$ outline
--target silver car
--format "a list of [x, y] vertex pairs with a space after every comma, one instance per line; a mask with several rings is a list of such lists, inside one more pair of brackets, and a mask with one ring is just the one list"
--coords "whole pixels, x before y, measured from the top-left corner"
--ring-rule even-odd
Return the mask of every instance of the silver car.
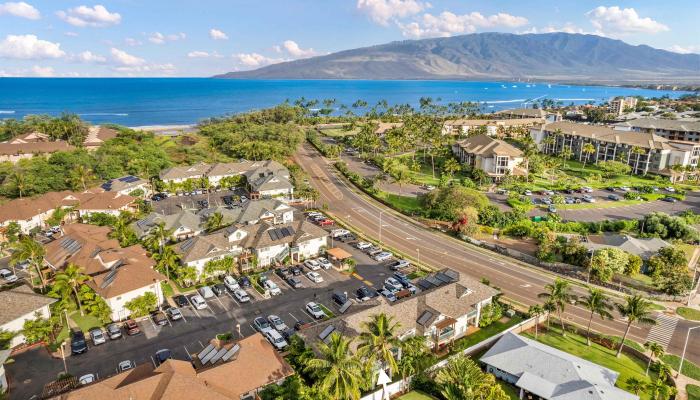
[[270, 323], [277, 331], [282, 332], [288, 329], [287, 325], [284, 322], [279, 316], [275, 315], [268, 315], [268, 320]]
[[106, 342], [106, 338], [102, 329], [98, 328], [94, 328], [89, 331], [89, 333], [93, 343], [93, 345], [97, 346], [98, 345], [103, 344]]

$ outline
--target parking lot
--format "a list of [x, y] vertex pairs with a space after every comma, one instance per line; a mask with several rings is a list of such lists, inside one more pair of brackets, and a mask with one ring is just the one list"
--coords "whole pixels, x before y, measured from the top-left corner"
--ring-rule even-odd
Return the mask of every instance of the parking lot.
[[[272, 271], [266, 275], [281, 288], [282, 294], [266, 299], [253, 288], [246, 289], [252, 300], [248, 303], [239, 303], [228, 291], [217, 297], [207, 299], [207, 308], [198, 311], [190, 305], [181, 309], [183, 319], [169, 322], [164, 326], [158, 326], [149, 319], [138, 321], [141, 334], [108, 341], [95, 347], [88, 338], [88, 353], [65, 358], [68, 372], [77, 377], [91, 373], [103, 378], [115, 374], [118, 363], [129, 359], [137, 365], [145, 363], [154, 363], [153, 356], [159, 349], [170, 349], [175, 359], [188, 360], [190, 354], [197, 353], [218, 333], [231, 332], [236, 336], [246, 337], [254, 333], [253, 321], [256, 317], [279, 316], [290, 329], [299, 321], [314, 323], [314, 318], [306, 312], [305, 305], [314, 300], [335, 314], [339, 314], [339, 306], [332, 301], [333, 292], [347, 293], [349, 298], [354, 299], [356, 290], [361, 286], [372, 286], [378, 289], [392, 273], [384, 263], [378, 264], [367, 255], [350, 244], [334, 241], [331, 246], [342, 248], [351, 253], [356, 261], [355, 274], [351, 276], [333, 269], [321, 269], [316, 271], [322, 276], [323, 282], [315, 283], [305, 276], [309, 269], [303, 268], [304, 275], [298, 276], [303, 284], [303, 288], [294, 289]], [[43, 385], [55, 379], [58, 373], [64, 371], [61, 359], [48, 359], [45, 350], [41, 349], [18, 355], [15, 359], [15, 363], [7, 366], [13, 397], [23, 399], [39, 393]], [[37, 362], [43, 363], [41, 368], [35, 369], [30, 366]]]
[[241, 188], [237, 188], [234, 190], [226, 190], [216, 191], [206, 194], [188, 195], [190, 196], [172, 194], [171, 196], [159, 201], [152, 201], [151, 203], [155, 212], [170, 214], [176, 213], [184, 209], [200, 209], [198, 202], [204, 200], [208, 201], [210, 207], [222, 206], [226, 205], [222, 199], [226, 196], [230, 196], [234, 197], [239, 196], [249, 196], [248, 192]]

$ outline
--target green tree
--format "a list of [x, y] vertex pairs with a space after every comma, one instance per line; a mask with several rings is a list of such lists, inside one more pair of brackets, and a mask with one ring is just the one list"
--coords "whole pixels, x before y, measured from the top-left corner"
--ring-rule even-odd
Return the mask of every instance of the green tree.
[[66, 268], [55, 276], [53, 285], [52, 286], [52, 293], [60, 294], [62, 298], [68, 293], [72, 293], [78, 306], [81, 316], [84, 315], [83, 308], [79, 294], [79, 288], [91, 279], [89, 276], [84, 274], [81, 267], [73, 263], [69, 263]]
[[152, 292], [147, 292], [142, 295], [137, 297], [126, 303], [125, 302], [125, 307], [131, 312], [130, 317], [133, 318], [137, 318], [148, 315], [152, 311], [156, 309], [157, 305], [157, 299], [156, 295]]
[[0, 350], [5, 350], [9, 349], [10, 344], [12, 340], [17, 334], [17, 332], [8, 331], [3, 329], [0, 329]]
[[585, 143], [582, 148], [582, 152], [585, 153], [586, 156], [585, 156], [582, 169], [585, 170], [586, 163], [588, 162], [591, 155], [595, 153], [596, 149], [591, 143]]
[[179, 254], [177, 254], [172, 246], [165, 245], [160, 253], [153, 255], [157, 262], [157, 267], [156, 267], [158, 271], [165, 274], [169, 280], [171, 271], [177, 268], [179, 264], [180, 258]]
[[482, 372], [479, 366], [469, 358], [463, 355], [459, 355], [450, 359], [445, 367], [438, 371], [435, 378], [435, 382], [439, 385], [441, 394], [447, 400], [478, 400], [482, 399], [497, 400], [506, 400], [510, 399], [497, 382], [494, 375]]
[[397, 331], [401, 325], [393, 321], [393, 318], [381, 313], [372, 316], [369, 321], [365, 321], [362, 325], [363, 329], [359, 337], [358, 353], [361, 357], [378, 362], [383, 365], [389, 368], [389, 376], [392, 376], [398, 369], [397, 362], [392, 351], [398, 349], [400, 341], [397, 337]]
[[401, 375], [404, 379], [410, 376], [422, 373], [433, 365], [435, 357], [429, 352], [426, 344], [427, 338], [421, 335], [416, 336], [411, 336], [399, 342], [401, 350], [401, 357], [398, 363], [398, 369]]
[[87, 285], [82, 285], [79, 290], [79, 296], [88, 314], [98, 319], [104, 323], [112, 322], [112, 311], [103, 298], [96, 294], [94, 290]]
[[630, 154], [636, 155], [635, 160], [635, 165], [634, 169], [630, 171], [631, 175], [633, 173], [637, 173], [638, 169], [638, 167], [641, 156], [646, 154], [646, 150], [642, 148], [634, 145], [630, 151]]
[[[10, 255], [10, 265], [14, 266], [22, 262], [27, 261], [33, 267], [41, 281], [42, 288], [45, 288], [45, 279], [42, 270], [42, 265], [44, 260], [45, 252], [44, 247], [29, 236], [23, 236], [13, 247], [14, 252]], [[30, 281], [33, 286], [33, 281], [31, 278]]]
[[443, 170], [445, 174], [446, 174], [451, 178], [453, 177], [455, 173], [460, 171], [461, 170], [461, 166], [457, 160], [453, 158], [448, 158], [445, 162], [443, 166]]
[[612, 321], [613, 317], [609, 311], [613, 309], [613, 305], [609, 301], [602, 289], [590, 288], [589, 287], [587, 296], [583, 298], [580, 302], [584, 307], [590, 311], [589, 321], [588, 321], [586, 337], [588, 346], [591, 346], [590, 336], [591, 326], [593, 317], [597, 314], [602, 320], [608, 319]]
[[685, 253], [681, 248], [672, 246], [661, 248], [658, 253], [650, 258], [648, 264], [648, 270], [652, 277], [657, 288], [668, 294], [677, 295], [687, 292], [692, 286], [692, 279], [689, 274], [688, 263]]
[[206, 223], [206, 229], [211, 232], [216, 230], [222, 227], [223, 225], [223, 214], [220, 212], [215, 212], [208, 217]]
[[665, 352], [663, 346], [658, 343], [652, 341], [648, 341], [644, 343], [644, 348], [650, 352], [648, 363], [645, 374], [648, 376], [649, 369], [654, 358], [659, 358], [663, 356]]
[[625, 382], [626, 385], [629, 391], [637, 395], [642, 391], [646, 389], [646, 382], [635, 377], [629, 377]]
[[362, 367], [361, 363], [350, 351], [351, 340], [345, 338], [337, 332], [333, 332], [330, 336], [328, 343], [320, 343], [318, 349], [320, 357], [307, 360], [305, 370], [317, 378], [317, 385], [325, 392], [329, 393], [334, 399], [343, 400], [357, 400], [361, 397], [360, 388], [363, 384]]
[[591, 274], [603, 282], [609, 282], [613, 277], [615, 273], [624, 273], [626, 270], [629, 263], [629, 254], [620, 248], [612, 247], [608, 247], [596, 250], [591, 258], [590, 264]]
[[40, 342], [49, 342], [53, 334], [53, 325], [50, 319], [45, 318], [38, 310], [34, 315], [34, 319], [26, 319], [23, 325], [22, 333], [25, 338], [25, 342], [29, 344]]
[[552, 283], [545, 285], [546, 292], [538, 294], [538, 297], [550, 300], [554, 303], [561, 325], [562, 331], [562, 335], [566, 337], [566, 334], [562, 314], [565, 310], [566, 304], [576, 301], [576, 297], [571, 293], [569, 282], [558, 278]]
[[531, 305], [528, 309], [528, 316], [532, 318], [535, 318], [535, 340], [537, 340], [538, 334], [539, 319], [545, 312], [544, 308], [540, 305], [538, 304], [534, 304], [536, 305]]
[[95, 179], [95, 175], [90, 168], [83, 165], [77, 165], [73, 170], [69, 178], [71, 185], [74, 190], [86, 190], [89, 183]]
[[652, 303], [639, 295], [632, 296], [625, 296], [625, 304], [616, 304], [618, 311], [622, 316], [627, 318], [627, 325], [616, 356], [619, 357], [622, 351], [623, 346], [632, 324], [636, 323], [643, 324], [652, 325], [656, 324], [656, 320], [651, 317], [652, 307]]

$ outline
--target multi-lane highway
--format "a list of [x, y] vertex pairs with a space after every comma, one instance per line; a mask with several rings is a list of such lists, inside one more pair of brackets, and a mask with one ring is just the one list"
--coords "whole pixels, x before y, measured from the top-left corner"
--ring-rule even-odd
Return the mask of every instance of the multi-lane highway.
[[[470, 246], [444, 234], [427, 229], [363, 194], [340, 178], [331, 163], [306, 144], [297, 151], [296, 162], [309, 174], [311, 183], [320, 193], [319, 204], [325, 204], [330, 212], [341, 221], [392, 248], [435, 268], [449, 267], [478, 278], [484, 277], [504, 292], [506, 296], [524, 304], [534, 304], [542, 301], [536, 297], [546, 284], [553, 281], [553, 276], [538, 269], [521, 264], [502, 256]], [[695, 324], [680, 320], [672, 332], [668, 347], [670, 353], [681, 354], [687, 328]], [[613, 321], [603, 321], [594, 317], [592, 328], [600, 332], [622, 336], [626, 324], [618, 315]], [[589, 311], [578, 305], [568, 305], [564, 317], [568, 320], [583, 325], [588, 322]], [[634, 325], [630, 331], [629, 338], [638, 342], [645, 343], [650, 327]], [[700, 337], [691, 340], [686, 355], [688, 359], [700, 364]], [[576, 295], [585, 295], [585, 289], [576, 286]]]

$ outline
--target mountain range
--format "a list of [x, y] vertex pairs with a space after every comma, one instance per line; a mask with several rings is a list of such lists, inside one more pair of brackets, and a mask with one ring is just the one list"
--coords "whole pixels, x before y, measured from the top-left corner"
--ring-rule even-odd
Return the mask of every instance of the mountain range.
[[643, 45], [631, 45], [622, 41], [594, 35], [562, 33], [530, 34], [477, 33], [452, 37], [398, 41], [385, 44], [342, 51], [325, 55], [270, 65], [254, 70], [230, 72], [215, 77], [238, 79], [356, 79], [379, 80], [536, 80], [599, 83], [608, 84], [657, 83], [695, 84], [700, 82], [700, 54], [680, 54]]

